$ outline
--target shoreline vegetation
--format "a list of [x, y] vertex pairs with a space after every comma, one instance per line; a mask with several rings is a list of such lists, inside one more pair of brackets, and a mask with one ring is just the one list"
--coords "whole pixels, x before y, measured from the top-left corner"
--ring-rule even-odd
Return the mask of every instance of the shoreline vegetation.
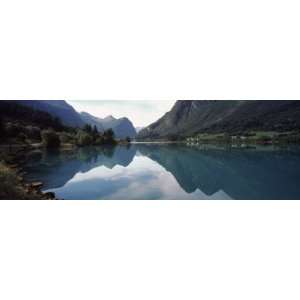
[[98, 131], [96, 126], [92, 126], [86, 123], [82, 128], [76, 127], [71, 127], [63, 125], [60, 119], [52, 116], [46, 112], [33, 109], [13, 102], [6, 101], [5, 105], [1, 105], [0, 117], [0, 199], [55, 199], [54, 193], [43, 193], [41, 189], [44, 183], [40, 182], [25, 182], [22, 167], [26, 159], [26, 154], [35, 150], [57, 150], [61, 151], [68, 150], [75, 150], [81, 147], [90, 146], [100, 146], [104, 145], [113, 146], [130, 144], [131, 139], [128, 137], [123, 140], [116, 139], [113, 129], [108, 129], [102, 132]]
[[76, 151], [82, 147], [95, 146], [102, 146], [104, 145], [114, 147], [118, 145], [123, 146], [127, 146], [131, 144], [184, 144], [188, 146], [221, 145], [227, 149], [232, 148], [246, 149], [251, 148], [271, 146], [285, 147], [291, 144], [299, 144], [299, 139], [290, 139], [290, 135], [283, 135], [281, 140], [272, 138], [264, 133], [258, 133], [252, 136], [248, 139], [233, 136], [221, 138], [222, 135], [211, 135], [205, 134], [191, 138], [174, 141], [166, 140], [162, 141], [135, 141], [131, 142], [130, 140], [115, 141], [112, 143], [98, 144], [88, 143], [87, 145], [71, 143], [66, 143], [58, 142], [56, 137], [51, 130], [43, 134], [43, 139], [41, 143], [13, 144], [0, 144], [0, 180], [1, 184], [0, 195], [0, 199], [15, 200], [13, 199], [28, 200], [57, 200], [55, 194], [50, 192], [42, 192], [43, 182], [39, 181], [27, 182], [24, 177], [26, 174], [22, 167], [26, 161], [26, 155], [39, 151]]
[[5, 105], [0, 104], [0, 199], [55, 199], [54, 193], [42, 193], [43, 182], [26, 182], [24, 178], [24, 173], [22, 166], [26, 161], [26, 154], [32, 151], [43, 150], [75, 151], [81, 147], [92, 146], [105, 146], [128, 145], [132, 143], [170, 144], [183, 143], [189, 145], [202, 145], [206, 144], [225, 145], [229, 147], [248, 148], [252, 148], [256, 145], [275, 145], [281, 146], [300, 143], [300, 130], [278, 132], [274, 131], [239, 131], [212, 133], [207, 132], [197, 133], [187, 137], [186, 136], [172, 135], [162, 139], [138, 139], [133, 141], [128, 137], [121, 140], [116, 139], [113, 129], [109, 129], [99, 132], [96, 126], [92, 126], [87, 124], [81, 127], [72, 127], [63, 125], [61, 121], [58, 117], [54, 117], [47, 112], [34, 109], [17, 103], [6, 101]]
[[227, 133], [217, 133], [213, 134], [205, 133], [200, 134], [187, 138], [187, 142], [220, 142], [224, 143], [245, 144], [266, 144], [264, 145], [273, 144], [287, 144], [300, 143], [300, 131], [289, 131], [285, 132], [267, 131], [250, 131], [252, 132], [237, 133], [233, 134]]

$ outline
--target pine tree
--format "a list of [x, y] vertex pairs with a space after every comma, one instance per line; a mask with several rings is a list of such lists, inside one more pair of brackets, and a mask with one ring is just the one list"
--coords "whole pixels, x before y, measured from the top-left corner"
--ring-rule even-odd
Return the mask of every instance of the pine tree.
[[93, 128], [93, 134], [95, 138], [98, 134], [98, 130], [95, 124]]
[[86, 124], [83, 129], [84, 131], [88, 133], [92, 133], [92, 128], [90, 124]]

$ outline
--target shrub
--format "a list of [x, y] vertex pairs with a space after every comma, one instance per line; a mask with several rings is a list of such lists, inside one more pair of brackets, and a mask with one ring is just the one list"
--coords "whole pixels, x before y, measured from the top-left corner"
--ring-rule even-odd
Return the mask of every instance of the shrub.
[[33, 140], [37, 140], [40, 141], [41, 139], [41, 131], [38, 127], [34, 126], [30, 126], [30, 125], [25, 127], [25, 132], [28, 138]]
[[0, 115], [0, 135], [1, 137], [4, 133], [4, 123], [2, 118]]
[[58, 148], [60, 145], [60, 140], [58, 134], [56, 133], [52, 130], [45, 130], [43, 131], [42, 132], [42, 141], [45, 147], [48, 148]]
[[261, 135], [258, 137], [258, 141], [268, 141], [272, 140], [270, 136], [266, 135]]
[[80, 146], [84, 146], [91, 145], [93, 141], [93, 140], [92, 136], [85, 132], [81, 131], [80, 130], [77, 134], [77, 145]]
[[16, 172], [12, 170], [7, 167], [1, 162], [0, 163], [0, 199], [5, 199], [9, 200], [18, 199], [24, 199], [25, 195], [23, 190], [20, 186]]
[[12, 123], [8, 123], [6, 126], [5, 130], [6, 132], [7, 137], [13, 138], [17, 136], [21, 131], [22, 133], [22, 128], [18, 125]]
[[103, 137], [100, 136], [96, 138], [95, 143], [96, 145], [100, 145], [104, 144], [104, 140]]
[[74, 142], [74, 136], [71, 135], [71, 134], [64, 132], [63, 132], [59, 134], [59, 136], [61, 143], [70, 143]]
[[178, 135], [172, 134], [170, 135], [166, 138], [170, 141], [174, 141], [173, 142], [180, 140], [180, 137]]
[[25, 134], [21, 132], [21, 133], [18, 134], [17, 138], [21, 143], [25, 143], [26, 141], [26, 135]]

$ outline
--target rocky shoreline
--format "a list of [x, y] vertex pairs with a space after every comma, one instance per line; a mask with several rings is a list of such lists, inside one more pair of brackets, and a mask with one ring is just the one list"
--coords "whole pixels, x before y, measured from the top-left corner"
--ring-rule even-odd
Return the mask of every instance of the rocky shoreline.
[[19, 191], [19, 194], [23, 196], [23, 197], [16, 199], [6, 199], [9, 200], [56, 200], [55, 194], [51, 192], [46, 193], [41, 190], [43, 183], [39, 181], [29, 182], [26, 181], [24, 177], [26, 173], [25, 173], [20, 165], [16, 164], [5, 164], [5, 167], [9, 170], [7, 171], [14, 175], [16, 179], [15, 184], [15, 186], [10, 187]]
[[56, 198], [54, 193], [49, 192], [45, 193], [41, 190], [43, 183], [39, 181], [32, 182], [28, 182], [25, 177], [26, 174], [22, 167], [23, 163], [26, 158], [25, 153], [27, 153], [34, 149], [34, 147], [22, 146], [24, 147], [16, 147], [13, 151], [11, 148], [9, 152], [2, 151], [0, 161], [0, 199], [5, 200], [55, 200]]

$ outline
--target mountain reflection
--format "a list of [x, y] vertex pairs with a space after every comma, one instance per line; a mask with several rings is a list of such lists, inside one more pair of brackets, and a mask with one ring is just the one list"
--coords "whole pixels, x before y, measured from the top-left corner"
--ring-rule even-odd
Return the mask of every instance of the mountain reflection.
[[99, 166], [104, 166], [109, 169], [113, 169], [116, 165], [120, 165], [126, 167], [131, 163], [136, 153], [136, 149], [133, 147], [127, 147], [89, 147], [81, 148], [75, 151], [65, 151], [61, 152], [51, 151], [39, 152], [28, 158], [28, 162], [26, 168], [29, 180], [38, 180], [44, 182], [44, 188], [49, 189], [57, 188], [62, 186], [71, 179], [79, 172], [85, 173]]
[[157, 146], [159, 145], [143, 145], [138, 148], [141, 153], [149, 157], [164, 167], [167, 171], [171, 172], [181, 187], [188, 193], [193, 193], [197, 188], [209, 196], [221, 190], [234, 199], [300, 199], [299, 179], [300, 177], [300, 157], [298, 149], [289, 151], [283, 150], [268, 150], [268, 148], [264, 148], [260, 150], [250, 149], [198, 149], [194, 147], [190, 147], [175, 145]]
[[[270, 148], [254, 149], [200, 149], [183, 145], [136, 144], [128, 147], [123, 146], [113, 147], [98, 147], [82, 148], [77, 151], [61, 152], [47, 152], [39, 153], [28, 159], [27, 170], [29, 179], [42, 181], [46, 190], [60, 188], [70, 181], [77, 173], [87, 173], [96, 168], [103, 166], [111, 170], [118, 166], [124, 167], [124, 173], [133, 166], [132, 161], [140, 156], [149, 158], [143, 170], [143, 177], [137, 175], [126, 179], [126, 185], [132, 182], [138, 185], [140, 191], [144, 187], [145, 194], [149, 193], [145, 184], [155, 177], [156, 170], [173, 176], [182, 190], [186, 193], [191, 195], [199, 190], [205, 195], [210, 196], [220, 192], [234, 199], [300, 199], [300, 190], [298, 182], [300, 177], [300, 157], [298, 148], [287, 150], [267, 150]], [[116, 178], [113, 186], [111, 182], [112, 178], [108, 177], [105, 183], [105, 188], [110, 184], [110, 190], [117, 189]], [[158, 180], [154, 183], [163, 187], [164, 183]], [[95, 177], [91, 189], [96, 189]], [[145, 175], [146, 168], [149, 168], [149, 174]], [[133, 198], [132, 194], [128, 194], [128, 199]], [[154, 168], [159, 164], [159, 170]], [[122, 187], [122, 193], [124, 189], [125, 182]], [[152, 198], [159, 198], [158, 194]], [[93, 179], [89, 179], [91, 184]], [[156, 185], [156, 189], [161, 188]]]

